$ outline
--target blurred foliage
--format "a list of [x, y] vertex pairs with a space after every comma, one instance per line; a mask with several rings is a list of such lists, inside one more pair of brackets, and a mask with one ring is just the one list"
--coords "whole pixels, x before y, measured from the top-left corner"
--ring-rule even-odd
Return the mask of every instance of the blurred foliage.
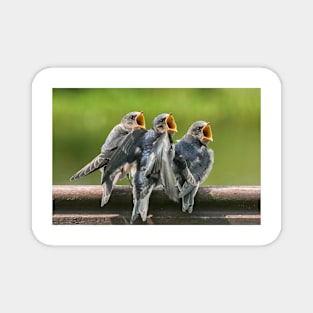
[[146, 127], [150, 128], [153, 118], [157, 115], [164, 112], [172, 112], [178, 127], [178, 132], [174, 135], [174, 140], [178, 140], [184, 135], [191, 124], [197, 120], [203, 120], [211, 122], [214, 141], [208, 145], [215, 152], [215, 161], [212, 171], [204, 185], [260, 185], [260, 88], [231, 88], [223, 89], [196, 88], [185, 89], [159, 88], [135, 89], [131, 88], [123, 89], [119, 88], [105, 89], [70, 89], [58, 88], [53, 90], [53, 184], [100, 184], [100, 171], [93, 173], [74, 182], [70, 182], [69, 178], [98, 154], [102, 145], [111, 129], [118, 123], [125, 114], [131, 111], [144, 111]]

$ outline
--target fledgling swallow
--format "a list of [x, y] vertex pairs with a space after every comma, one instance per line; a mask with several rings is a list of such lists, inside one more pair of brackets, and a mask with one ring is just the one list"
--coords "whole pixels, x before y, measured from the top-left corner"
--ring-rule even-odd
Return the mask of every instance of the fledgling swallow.
[[139, 214], [144, 222], [146, 221], [150, 196], [154, 187], [160, 184], [164, 185], [164, 190], [170, 198], [177, 201], [178, 197], [174, 179], [174, 175], [169, 174], [172, 172], [171, 166], [171, 162], [174, 155], [173, 151], [172, 136], [177, 130], [175, 120], [171, 113], [167, 114], [164, 113], [159, 115], [154, 119], [150, 130], [139, 129], [129, 134], [120, 146], [114, 153], [107, 166], [104, 170], [104, 179], [114, 174], [117, 169], [125, 164], [133, 164], [133, 209], [130, 221], [131, 225], [137, 218]]
[[175, 144], [175, 156], [173, 162], [173, 166], [179, 191], [179, 197], [182, 198], [182, 211], [192, 213], [194, 204], [194, 198], [200, 185], [208, 176], [212, 168], [214, 161], [214, 153], [212, 149], [208, 149], [207, 146], [209, 142], [213, 141], [213, 136], [210, 124], [204, 121], [197, 121], [192, 124], [188, 130], [186, 135]]
[[178, 130], [172, 113], [168, 114], [164, 113], [159, 115], [153, 120], [152, 127], [145, 135], [141, 149], [141, 154], [136, 165], [136, 170], [133, 177], [134, 186], [133, 191], [134, 204], [130, 222], [132, 225], [140, 213], [142, 221], [146, 221], [149, 205], [149, 200], [152, 192], [155, 187], [161, 184], [162, 185], [167, 196], [174, 201], [178, 201], [177, 188], [176, 190], [173, 171], [171, 166], [174, 155], [174, 150], [172, 138], [173, 134]]
[[71, 181], [75, 180], [83, 176], [85, 176], [99, 169], [100, 169], [101, 173], [101, 183], [103, 190], [102, 198], [101, 203], [101, 207], [105, 205], [109, 201], [112, 191], [113, 187], [117, 182], [119, 180], [125, 177], [129, 172], [130, 168], [125, 165], [125, 169], [124, 167], [115, 172], [115, 175], [110, 176], [110, 179], [103, 180], [103, 173], [104, 169], [107, 165], [109, 160], [114, 152], [120, 145], [124, 138], [130, 133], [138, 129], [145, 129], [145, 121], [144, 117], [143, 112], [130, 112], [123, 117], [120, 123], [113, 128], [107, 137], [104, 144], [102, 146], [100, 154], [70, 178]]

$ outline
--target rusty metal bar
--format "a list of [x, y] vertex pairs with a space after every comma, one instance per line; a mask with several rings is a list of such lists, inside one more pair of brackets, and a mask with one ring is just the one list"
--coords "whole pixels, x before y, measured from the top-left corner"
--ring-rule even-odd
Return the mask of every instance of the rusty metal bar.
[[[206, 187], [200, 187], [195, 199], [194, 213], [190, 214], [181, 212], [180, 203], [176, 203], [168, 199], [165, 193], [160, 189], [155, 189], [150, 197], [149, 215], [146, 223], [142, 223], [139, 218], [136, 224], [186, 224], [190, 225], [203, 224], [222, 225], [220, 224], [255, 225], [259, 225], [261, 220], [260, 211], [260, 186], [214, 186]], [[104, 208], [100, 207], [100, 202], [102, 191], [101, 186], [91, 185], [86, 186], [56, 185], [53, 188], [53, 224], [92, 224], [96, 225], [101, 224], [128, 224], [132, 209], [132, 190], [130, 186], [115, 186], [108, 204]]]

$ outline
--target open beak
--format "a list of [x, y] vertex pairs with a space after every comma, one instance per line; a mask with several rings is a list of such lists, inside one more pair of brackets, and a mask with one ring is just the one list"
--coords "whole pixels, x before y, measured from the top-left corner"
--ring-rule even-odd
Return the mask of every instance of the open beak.
[[213, 136], [210, 124], [211, 123], [207, 123], [202, 129], [203, 134], [205, 138], [208, 141], [212, 141], [213, 143]]
[[170, 112], [166, 120], [166, 123], [168, 127], [168, 131], [172, 133], [177, 132], [177, 127], [173, 116]]
[[136, 120], [137, 124], [139, 128], [145, 128], [145, 121], [144, 117], [143, 112], [141, 112], [137, 115]]

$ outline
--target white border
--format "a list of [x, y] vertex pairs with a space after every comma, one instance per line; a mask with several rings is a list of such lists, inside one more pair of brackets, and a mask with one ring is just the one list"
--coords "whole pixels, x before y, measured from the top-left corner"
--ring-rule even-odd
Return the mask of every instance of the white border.
[[[32, 227], [35, 237], [41, 242], [48, 245], [199, 245], [265, 245], [271, 243], [278, 237], [281, 229], [281, 84], [278, 76], [269, 69], [261, 68], [48, 68], [41, 71], [35, 76], [32, 86]], [[181, 225], [177, 226], [157, 225], [150, 227], [143, 227], [139, 225], [112, 225], [108, 226], [78, 225], [52, 225], [52, 122], [52, 88], [145, 88], [149, 87], [162, 88], [166, 87], [179, 88], [261, 88], [261, 225], [232, 226], [226, 225]]]

